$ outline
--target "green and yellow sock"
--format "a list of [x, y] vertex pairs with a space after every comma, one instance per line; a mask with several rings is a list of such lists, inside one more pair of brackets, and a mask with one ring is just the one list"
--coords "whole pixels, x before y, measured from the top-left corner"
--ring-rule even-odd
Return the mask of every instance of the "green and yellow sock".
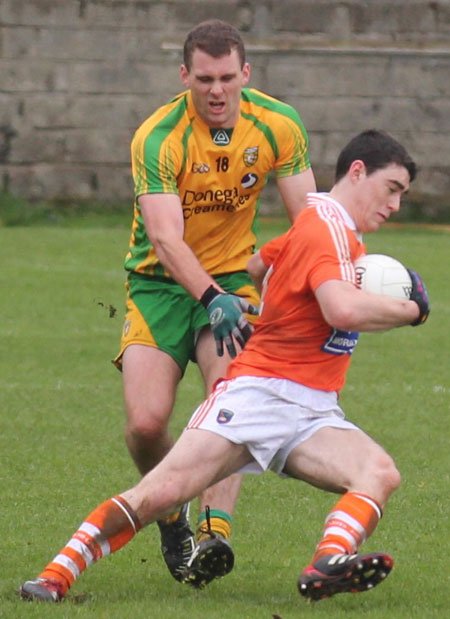
[[209, 512], [209, 526], [208, 525], [208, 519], [206, 510], [200, 513], [198, 518], [196, 535], [197, 539], [197, 542], [210, 537], [207, 532], [210, 528], [212, 532], [226, 539], [229, 539], [231, 535], [231, 531], [232, 517], [228, 513], [221, 510], [211, 509]]

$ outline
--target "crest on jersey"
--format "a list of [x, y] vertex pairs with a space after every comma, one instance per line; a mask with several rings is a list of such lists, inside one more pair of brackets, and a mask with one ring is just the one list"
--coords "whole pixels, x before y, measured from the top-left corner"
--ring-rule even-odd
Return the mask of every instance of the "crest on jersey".
[[243, 156], [243, 160], [245, 165], [249, 167], [253, 165], [257, 162], [259, 153], [259, 147], [257, 146], [255, 147], [250, 147], [245, 149]]
[[217, 417], [217, 422], [220, 424], [225, 424], [229, 422], [231, 420], [234, 415], [234, 413], [226, 409], [221, 409], [218, 414]]
[[210, 131], [214, 144], [221, 146], [225, 146], [230, 144], [231, 138], [231, 130], [223, 129], [210, 129]]

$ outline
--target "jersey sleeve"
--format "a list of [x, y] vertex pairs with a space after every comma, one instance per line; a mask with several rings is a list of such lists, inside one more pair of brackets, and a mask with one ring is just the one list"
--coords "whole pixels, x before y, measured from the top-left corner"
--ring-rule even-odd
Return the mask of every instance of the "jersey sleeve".
[[[291, 272], [293, 289], [303, 290], [308, 289], [314, 292], [325, 281], [336, 279], [356, 283], [355, 272], [352, 259], [352, 250], [350, 238], [344, 222], [338, 218], [334, 219], [328, 214], [324, 217], [320, 216], [315, 208], [308, 208], [300, 213], [292, 228], [290, 247]], [[283, 246], [281, 254], [285, 251], [285, 246]]]
[[281, 117], [280, 122], [276, 123], [275, 129], [278, 147], [278, 156], [275, 165], [275, 173], [277, 178], [295, 175], [305, 171], [311, 167], [309, 157], [309, 140], [307, 132], [296, 110], [289, 106], [285, 106], [286, 114]]
[[173, 141], [167, 138], [162, 141], [158, 138], [158, 131], [153, 131], [148, 134], [137, 133], [132, 141], [131, 150], [132, 169], [136, 198], [143, 194], [156, 193], [167, 193], [178, 194], [177, 177], [180, 167], [180, 153]]
[[314, 245], [311, 249], [311, 255], [315, 255], [315, 261], [311, 265], [308, 277], [310, 287], [314, 291], [324, 282], [330, 280], [337, 280], [348, 281], [356, 285], [355, 272], [351, 255], [351, 249], [346, 228], [343, 222], [330, 220], [322, 221], [318, 220], [315, 225], [321, 229], [321, 231], [311, 236], [311, 241]]

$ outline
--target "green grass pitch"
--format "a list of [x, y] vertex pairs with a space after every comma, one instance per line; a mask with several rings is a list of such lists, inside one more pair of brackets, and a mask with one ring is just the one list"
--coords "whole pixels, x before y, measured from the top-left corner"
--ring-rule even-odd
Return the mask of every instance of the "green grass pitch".
[[[265, 619], [298, 617], [364, 619], [448, 617], [449, 565], [449, 451], [448, 430], [450, 407], [449, 328], [450, 322], [449, 231], [434, 229], [386, 229], [365, 238], [369, 251], [392, 254], [423, 275], [433, 304], [429, 322], [422, 328], [407, 327], [383, 334], [362, 334], [341, 401], [348, 418], [359, 424], [392, 453], [403, 476], [403, 484], [393, 497], [378, 528], [364, 549], [391, 552], [397, 564], [387, 581], [369, 593], [337, 596], [314, 605], [305, 604], [296, 591], [297, 576], [310, 558], [321, 531], [323, 520], [336, 498], [294, 480], [281, 480], [272, 474], [246, 477], [234, 518], [235, 570], [200, 593], [174, 582], [163, 564], [156, 527], [149, 527], [121, 551], [93, 566], [79, 579], [64, 604], [53, 606], [20, 602], [15, 591], [21, 582], [36, 575], [64, 544], [83, 519], [101, 501], [133, 485], [138, 478], [122, 440], [124, 420], [120, 373], [110, 363], [117, 351], [124, 306], [124, 273], [121, 267], [129, 236], [128, 225], [107, 226], [99, 224], [86, 227], [30, 227], [0, 228], [0, 430], [1, 493], [0, 512], [0, 617], [52, 618]], [[177, 434], [203, 395], [198, 375], [193, 365], [181, 385], [172, 424]], [[260, 240], [266, 240], [285, 229], [285, 221], [262, 221]]]

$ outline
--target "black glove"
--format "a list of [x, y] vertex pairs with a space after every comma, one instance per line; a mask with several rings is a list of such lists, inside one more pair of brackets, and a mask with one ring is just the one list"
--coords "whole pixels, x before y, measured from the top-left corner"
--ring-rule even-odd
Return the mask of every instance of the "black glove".
[[429, 299], [426, 287], [420, 275], [412, 269], [407, 269], [412, 281], [412, 289], [410, 295], [410, 299], [416, 302], [420, 310], [419, 317], [410, 325], [415, 326], [423, 324], [428, 318], [430, 311], [430, 306]]
[[242, 312], [258, 315], [258, 309], [249, 303], [244, 299], [234, 294], [222, 293], [211, 285], [202, 296], [200, 300], [208, 312], [211, 327], [216, 343], [218, 356], [223, 356], [223, 345], [224, 341], [231, 357], [235, 357], [237, 353], [233, 340], [234, 337], [243, 349], [252, 332], [252, 329]]

